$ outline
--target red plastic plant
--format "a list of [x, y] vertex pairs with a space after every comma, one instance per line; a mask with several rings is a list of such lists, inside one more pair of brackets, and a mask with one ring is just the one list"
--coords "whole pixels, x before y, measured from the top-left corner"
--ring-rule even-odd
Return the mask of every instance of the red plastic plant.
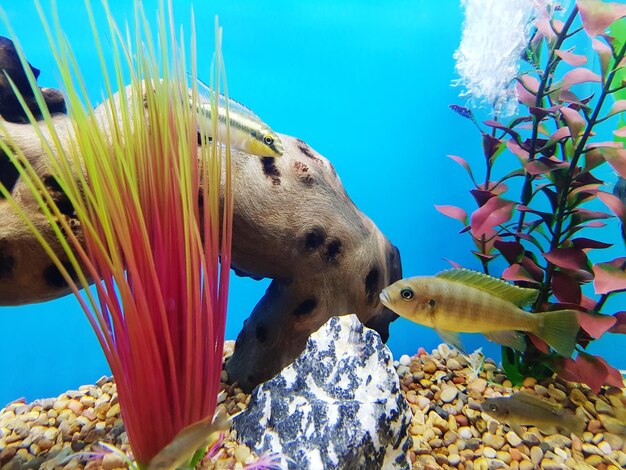
[[[48, 139], [38, 130], [53, 175], [73, 206], [81, 231], [76, 233], [16, 144], [2, 144], [2, 150], [12, 159], [45, 215], [70, 262], [63, 263], [53, 250], [48, 236], [39, 232], [3, 187], [3, 193], [34, 232], [74, 292], [96, 334], [116, 380], [123, 419], [135, 459], [142, 468], [185, 427], [214, 414], [220, 380], [230, 264], [232, 217], [229, 134], [219, 136], [216, 117], [210, 122], [199, 121], [196, 111], [200, 101], [196, 84], [194, 36], [192, 34], [191, 85], [189, 89], [185, 52], [179, 45], [170, 5], [161, 4], [158, 16], [158, 40], [153, 42], [140, 3], [136, 3], [134, 43], [124, 41], [105, 2], [115, 71], [112, 75], [106, 67], [105, 53], [101, 47], [93, 11], [86, 2], [105, 81], [107, 101], [98, 116], [92, 109], [80, 72], [56, 15], [52, 27], [38, 8], [62, 79], [74, 138], [69, 144], [60, 139], [49, 114], [44, 112], [44, 121], [33, 126], [45, 128], [53, 138]], [[215, 87], [218, 97], [221, 71], [221, 32], [216, 23]], [[47, 110], [31, 72], [30, 81], [42, 110]], [[126, 95], [123, 88], [125, 72], [131, 75], [131, 84]], [[115, 88], [121, 89], [117, 105], [113, 102]], [[212, 102], [212, 116], [218, 116], [217, 102]], [[198, 136], [203, 134], [205, 145], [198, 147]], [[22, 56], [25, 71], [30, 70]]]
[[[564, 21], [539, 19], [535, 24], [535, 31], [526, 51], [527, 70], [519, 75], [515, 84], [519, 101], [525, 110], [506, 124], [493, 119], [478, 123], [471, 110], [452, 104], [451, 109], [474, 123], [481, 133], [486, 174], [482, 183], [477, 182], [469, 164], [459, 156], [450, 156], [467, 171], [474, 185], [470, 192], [479, 207], [468, 216], [464, 209], [454, 206], [436, 206], [440, 212], [461, 222], [476, 246], [474, 253], [486, 273], [494, 270], [492, 261], [504, 258], [507, 266], [500, 274], [503, 278], [525, 286], [539, 289], [540, 294], [533, 307], [534, 311], [573, 307], [581, 312], [578, 355], [575, 360], [558, 356], [537, 338], [532, 338], [525, 353], [503, 348], [503, 363], [512, 380], [521, 380], [525, 375], [544, 376], [557, 372], [563, 377], [588, 384], [595, 390], [605, 384], [623, 387], [619, 372], [601, 358], [583, 352], [587, 345], [607, 331], [624, 333], [623, 311], [612, 316], [600, 313], [608, 296], [626, 290], [626, 264], [623, 259], [593, 264], [588, 257], [589, 251], [607, 248], [612, 245], [587, 236], [594, 228], [606, 226], [602, 220], [612, 217], [610, 213], [589, 209], [590, 203], [600, 199], [622, 220], [626, 220], [623, 200], [600, 190], [603, 182], [592, 173], [606, 162], [622, 177], [626, 178], [626, 151], [622, 142], [595, 140], [598, 125], [617, 122], [616, 116], [626, 111], [626, 100], [615, 98], [626, 89], [623, 77], [626, 70], [626, 38], [604, 32], [608, 28], [617, 28], [617, 21], [626, 14], [626, 6], [597, 0], [578, 0]], [[586, 66], [587, 57], [576, 53], [570, 45], [576, 40], [581, 41], [587, 33], [599, 62], [597, 73]], [[496, 177], [494, 165], [498, 157], [508, 153], [519, 163], [512, 171]], [[595, 84], [596, 89], [590, 96], [579, 96], [579, 84]], [[597, 300], [585, 296], [582, 286], [593, 281]], [[512, 195], [506, 184], [521, 180], [519, 196]], [[614, 134], [624, 135], [626, 128], [620, 126]]]

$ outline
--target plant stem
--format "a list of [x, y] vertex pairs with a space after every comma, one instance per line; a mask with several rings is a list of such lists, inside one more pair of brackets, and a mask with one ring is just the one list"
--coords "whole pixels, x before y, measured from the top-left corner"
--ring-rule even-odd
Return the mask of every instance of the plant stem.
[[[605, 99], [609, 93], [611, 84], [616, 74], [615, 68], [607, 77], [603, 86], [600, 96], [583, 134], [576, 147], [569, 166], [567, 173], [557, 197], [558, 201], [555, 213], [555, 223], [554, 234], [550, 246], [550, 250], [557, 248], [562, 244], [563, 226], [566, 218], [567, 202], [569, 191], [577, 166], [578, 161], [583, 154], [588, 140], [591, 135], [593, 127], [597, 124], [599, 114], [603, 105]], [[538, 307], [547, 300], [554, 270], [554, 265], [548, 263], [545, 279], [534, 307]], [[620, 51], [615, 57], [615, 63], [619, 64], [626, 55], [626, 43], [624, 43]]]
[[[541, 81], [536, 96], [535, 107], [542, 107], [545, 91], [549, 84], [553, 73], [559, 62], [555, 53], [561, 46], [564, 41], [568, 37], [567, 33], [578, 13], [577, 7], [574, 7], [570, 15], [566, 21], [554, 45], [551, 49], [547, 64], [542, 74]], [[541, 121], [537, 116], [533, 115], [533, 124], [531, 138], [531, 147], [528, 152], [529, 157], [529, 161], [534, 160], [537, 152], [537, 138], [539, 125]], [[521, 204], [527, 206], [532, 198], [532, 184], [535, 177], [527, 172], [521, 193], [522, 197]], [[520, 212], [517, 228], [518, 233], [522, 231], [525, 218], [525, 212]], [[521, 240], [516, 235], [516, 242]]]

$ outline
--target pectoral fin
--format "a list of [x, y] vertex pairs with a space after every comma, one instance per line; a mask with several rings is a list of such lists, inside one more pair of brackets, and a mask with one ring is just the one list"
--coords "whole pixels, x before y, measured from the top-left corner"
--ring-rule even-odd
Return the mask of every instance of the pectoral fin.
[[525, 352], [526, 346], [525, 335], [519, 332], [515, 331], [493, 331], [489, 332], [484, 332], [485, 337], [491, 341], [495, 342], [502, 345], [507, 346], [514, 349], [518, 351]]
[[438, 329], [440, 328], [434, 328], [443, 341], [457, 349], [463, 354], [467, 356], [467, 354], [461, 341], [458, 332], [446, 330]]

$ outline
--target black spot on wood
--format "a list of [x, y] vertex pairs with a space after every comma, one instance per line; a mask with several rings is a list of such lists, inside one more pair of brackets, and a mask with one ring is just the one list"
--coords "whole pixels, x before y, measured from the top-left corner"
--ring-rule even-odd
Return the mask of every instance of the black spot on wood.
[[326, 260], [331, 263], [337, 262], [340, 255], [342, 251], [342, 244], [340, 240], [336, 239], [328, 243], [326, 254]]
[[[0, 151], [0, 183], [7, 188], [10, 193], [12, 191], [19, 177], [19, 173], [17, 168], [13, 165], [9, 158], [4, 152]], [[0, 199], [5, 199], [1, 194]]]
[[312, 312], [317, 305], [316, 299], [312, 298], [307, 298], [294, 309], [293, 314], [295, 316], [301, 316], [306, 315]]
[[43, 177], [43, 182], [56, 204], [60, 212], [64, 215], [70, 217], [76, 217], [75, 211], [72, 204], [70, 200], [62, 189], [56, 178], [50, 175]]
[[314, 227], [306, 234], [305, 241], [305, 250], [309, 251], [313, 251], [317, 249], [322, 246], [326, 238], [325, 231], [320, 227]]
[[[49, 286], [56, 288], [63, 288], [68, 287], [68, 285], [61, 273], [59, 269], [53, 264], [44, 269], [43, 274], [44, 279]], [[69, 261], [62, 264], [68, 272], [72, 279], [75, 279], [75, 272]]]
[[319, 164], [323, 164], [323, 161], [312, 153], [309, 147], [305, 144], [299, 146], [299, 149], [305, 156]]
[[292, 164], [296, 175], [301, 182], [308, 186], [313, 185], [314, 181], [313, 176], [309, 172], [309, 167], [305, 164], [299, 161], [296, 161]]
[[365, 287], [365, 292], [367, 296], [369, 304], [371, 304], [377, 299], [377, 295], [379, 290], [379, 280], [380, 274], [378, 268], [375, 267], [370, 270], [366, 276], [364, 281]]
[[277, 186], [281, 184], [280, 178], [281, 174], [279, 170], [275, 164], [275, 159], [272, 157], [261, 157], [262, 167], [263, 165], [263, 171], [266, 176], [271, 179], [273, 185]]
[[0, 279], [5, 279], [10, 277], [12, 273], [13, 269], [15, 265], [15, 260], [13, 256], [6, 254], [4, 250], [0, 248]]
[[257, 340], [261, 343], [265, 342], [267, 339], [267, 329], [264, 325], [260, 325], [256, 327], [255, 334]]

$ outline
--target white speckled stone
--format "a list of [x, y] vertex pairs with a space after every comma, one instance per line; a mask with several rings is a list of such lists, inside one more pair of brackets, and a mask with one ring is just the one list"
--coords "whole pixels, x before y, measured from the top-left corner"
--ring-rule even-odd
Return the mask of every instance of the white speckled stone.
[[283, 468], [313, 469], [324, 468], [408, 468], [407, 453], [412, 444], [408, 432], [412, 416], [409, 406], [400, 393], [398, 377], [393, 367], [391, 354], [376, 332], [364, 327], [355, 315], [332, 318], [309, 338], [305, 351], [289, 366], [278, 375], [254, 390], [247, 410], [234, 420], [239, 439], [259, 454], [278, 453], [288, 458], [282, 460]]

